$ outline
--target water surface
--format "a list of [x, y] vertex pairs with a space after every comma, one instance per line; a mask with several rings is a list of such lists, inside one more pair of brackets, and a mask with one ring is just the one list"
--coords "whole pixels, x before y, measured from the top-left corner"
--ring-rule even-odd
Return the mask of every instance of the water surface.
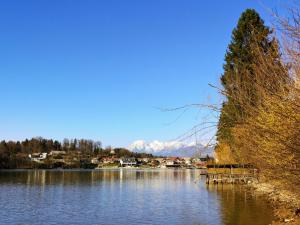
[[206, 187], [205, 176], [194, 182], [199, 176], [199, 171], [195, 170], [171, 169], [155, 169], [151, 170], [131, 169], [105, 169], [103, 170], [48, 170], [0, 171], [0, 224], [115, 224], [165, 224], [234, 225], [262, 225], [269, 224], [272, 219], [272, 209], [262, 197], [254, 197], [240, 186], [223, 185]]

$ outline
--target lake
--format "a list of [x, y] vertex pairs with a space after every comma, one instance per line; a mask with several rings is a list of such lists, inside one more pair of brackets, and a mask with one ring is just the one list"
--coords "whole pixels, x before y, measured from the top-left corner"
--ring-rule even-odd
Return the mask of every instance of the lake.
[[269, 224], [273, 219], [271, 207], [263, 197], [254, 197], [241, 186], [225, 185], [211, 185], [207, 187], [205, 183], [205, 176], [199, 177], [199, 170], [177, 169], [128, 169], [80, 170], [12, 170], [0, 171], [0, 224], [90, 224], [122, 224], [126, 225], [143, 224], [165, 224], [231, 225], [262, 225]]

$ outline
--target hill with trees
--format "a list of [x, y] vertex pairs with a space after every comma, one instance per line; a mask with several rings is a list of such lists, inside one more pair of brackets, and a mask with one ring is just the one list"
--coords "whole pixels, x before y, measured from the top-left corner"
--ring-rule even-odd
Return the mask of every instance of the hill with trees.
[[[64, 152], [69, 159], [75, 158], [79, 163], [73, 165], [73, 167], [78, 168], [85, 168], [90, 162], [93, 157], [106, 157], [111, 156], [111, 151], [114, 150], [114, 157], [134, 157], [138, 158], [149, 157], [154, 157], [150, 154], [142, 153], [138, 153], [132, 152], [124, 148], [114, 148], [114, 149], [110, 147], [102, 148], [102, 144], [100, 141], [96, 141], [84, 139], [65, 139], [61, 142], [55, 140], [49, 139], [45, 139], [41, 137], [29, 139], [22, 141], [0, 141], [0, 169], [30, 168], [35, 168], [41, 166], [41, 165], [35, 163], [30, 160], [29, 154], [40, 153], [48, 153], [48, 154], [52, 151], [60, 152]], [[52, 165], [51, 163], [46, 161], [46, 163], [42, 165], [43, 167], [50, 168], [56, 167], [56, 165]]]

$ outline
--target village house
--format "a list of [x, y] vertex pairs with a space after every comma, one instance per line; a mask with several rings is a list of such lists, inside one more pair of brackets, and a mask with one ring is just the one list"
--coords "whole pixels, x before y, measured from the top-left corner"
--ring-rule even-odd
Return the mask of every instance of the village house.
[[66, 155], [66, 151], [56, 151], [54, 150], [50, 152], [49, 155], [50, 156], [55, 156], [62, 155]]
[[111, 155], [115, 155], [115, 150], [113, 149], [111, 149], [110, 152]]
[[150, 158], [138, 158], [137, 160], [140, 162], [147, 163], [150, 161]]
[[30, 154], [28, 155], [31, 160], [32, 161], [39, 162], [47, 158], [47, 153], [32, 153], [34, 154]]
[[95, 164], [99, 164], [100, 162], [98, 158], [92, 158], [91, 161], [91, 163]]
[[202, 157], [198, 158], [193, 158], [192, 161], [192, 165], [197, 168], [205, 168], [207, 164], [207, 159], [209, 158], [205, 157]]
[[182, 159], [184, 160], [184, 164], [187, 166], [191, 166], [192, 165], [191, 158], [189, 157], [183, 157]]
[[150, 161], [150, 159], [148, 158], [137, 158], [136, 160], [138, 165], [147, 165]]
[[182, 163], [182, 160], [178, 157], [168, 157], [165, 161], [165, 166], [168, 167], [180, 167]]
[[111, 164], [119, 161], [118, 160], [118, 159], [114, 157], [104, 157], [99, 161], [103, 164]]
[[121, 167], [132, 166], [136, 166], [137, 164], [137, 162], [135, 158], [122, 158], [121, 157], [120, 162]]

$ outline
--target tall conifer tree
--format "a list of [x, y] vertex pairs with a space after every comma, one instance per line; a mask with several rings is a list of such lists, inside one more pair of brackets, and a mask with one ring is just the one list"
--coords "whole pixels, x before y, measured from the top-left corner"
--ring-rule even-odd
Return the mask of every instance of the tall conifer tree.
[[[232, 33], [232, 40], [228, 47], [225, 57], [224, 72], [221, 78], [221, 82], [224, 88], [227, 98], [222, 107], [218, 128], [217, 137], [218, 142], [224, 142], [230, 145], [234, 141], [231, 132], [231, 128], [240, 123], [247, 117], [247, 111], [244, 107], [244, 105], [253, 105], [254, 108], [259, 97], [253, 84], [255, 81], [255, 76], [253, 66], [255, 64], [256, 56], [255, 51], [257, 50], [254, 46], [266, 52], [271, 51], [279, 52], [275, 40], [270, 38], [271, 31], [268, 27], [264, 25], [264, 22], [256, 11], [252, 9], [248, 9], [244, 11], [239, 19], [237, 26]], [[279, 54], [274, 54], [274, 61], [279, 59]], [[242, 88], [243, 90], [244, 96], [238, 96]]]

